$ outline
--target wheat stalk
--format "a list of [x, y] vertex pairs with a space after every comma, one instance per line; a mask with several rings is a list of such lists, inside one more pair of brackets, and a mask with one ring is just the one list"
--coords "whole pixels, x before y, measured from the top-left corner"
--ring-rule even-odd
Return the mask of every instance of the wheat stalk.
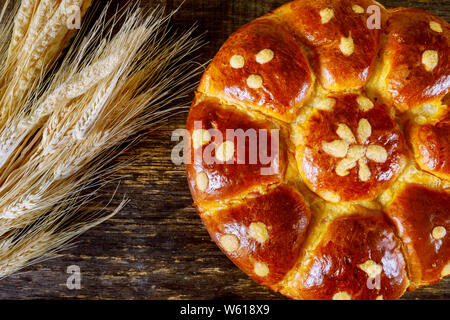
[[10, 1], [6, 0], [3, 7], [0, 12], [0, 93], [4, 90], [6, 81], [5, 77], [7, 73], [9, 64], [7, 61], [8, 59], [8, 52], [10, 45], [10, 40], [12, 36], [14, 28], [14, 24], [15, 14], [19, 9], [18, 3], [11, 9], [9, 6]]
[[[68, 21], [71, 13], [69, 8], [76, 7], [83, 8], [91, 1], [75, 0], [44, 0], [37, 3], [32, 2], [20, 9], [19, 10], [19, 15], [22, 11], [22, 16], [28, 17], [23, 19], [15, 19], [14, 26], [13, 38], [20, 35], [26, 31], [25, 40], [20, 41], [20, 43], [11, 42], [7, 62], [8, 66], [6, 74], [4, 76], [3, 86], [0, 90], [2, 93], [0, 103], [0, 123], [3, 124], [17, 113], [21, 111], [21, 106], [24, 106], [30, 95], [40, 82], [42, 77], [42, 73], [49, 69], [69, 40], [74, 33], [72, 30], [69, 30]], [[30, 9], [28, 8], [38, 6], [31, 17], [32, 18], [28, 18]]]
[[11, 246], [11, 243], [5, 247], [2, 262], [0, 265], [0, 278], [12, 273], [17, 270], [17, 266], [25, 265], [27, 261], [36, 258], [40, 251], [45, 250], [49, 243], [51, 234], [45, 232], [41, 232], [43, 233], [37, 234], [33, 237], [31, 237], [25, 241], [19, 246]]
[[[21, 33], [19, 39], [23, 39], [26, 35], [21, 51], [24, 52], [31, 52], [32, 48], [39, 36], [43, 31], [44, 28], [58, 8], [59, 2], [58, 0], [43, 0], [38, 2], [37, 8], [34, 14], [33, 13], [33, 18], [28, 21], [27, 29], [23, 30], [26, 32]], [[18, 46], [17, 45], [13, 47], [14, 43], [13, 41], [10, 50], [10, 56], [14, 56], [18, 50], [18, 48], [13, 48]], [[21, 23], [14, 24], [24, 29], [25, 25]], [[37, 2], [33, 0], [34, 4], [33, 6], [34, 8]], [[30, 11], [30, 18], [31, 18], [31, 12], [34, 11]]]
[[[112, 55], [107, 58], [102, 59], [87, 67], [67, 81], [56, 88], [49, 94], [33, 109], [30, 115], [27, 115], [22, 118], [13, 118], [14, 122], [6, 124], [0, 134], [0, 171], [13, 154], [18, 151], [18, 146], [22, 144], [24, 139], [29, 135], [58, 108], [63, 109], [69, 101], [78, 97], [84, 94], [91, 88], [110, 74], [118, 65], [120, 58], [118, 55]], [[53, 143], [49, 139], [50, 132], [55, 132], [59, 115], [54, 116], [44, 132], [44, 139], [42, 144], [49, 144]]]
[[36, 6], [38, 5], [39, 1], [35, 0], [25, 0], [21, 2], [18, 12], [15, 17], [14, 22], [14, 27], [10, 43], [8, 54], [9, 57], [13, 57], [15, 51], [18, 50], [20, 43], [24, 39], [31, 21], [32, 16]]
[[[192, 37], [193, 28], [180, 36], [170, 32], [169, 26], [171, 15], [165, 16], [162, 8], [144, 14], [137, 6], [130, 5], [122, 12], [117, 12], [109, 22], [105, 20], [105, 10], [92, 28], [93, 32], [70, 47], [66, 57], [44, 84], [36, 72], [47, 67], [37, 65], [38, 57], [43, 57], [46, 66], [62, 49], [68, 31], [56, 23], [62, 20], [61, 5], [75, 2], [65, 1], [57, 7], [48, 2], [48, 10], [41, 8], [41, 1], [35, 15], [30, 19], [29, 28], [36, 26], [49, 11], [54, 10], [52, 17], [42, 30], [58, 29], [44, 42], [42, 33], [27, 33], [26, 42], [18, 45], [14, 50], [27, 58], [20, 68], [28, 68], [30, 73], [21, 79], [17, 73], [8, 74], [15, 80], [10, 87], [15, 92], [23, 92], [27, 99], [19, 99], [0, 90], [0, 102], [12, 102], [7, 108], [3, 108], [4, 121], [0, 132], [0, 277], [7, 275], [57, 248], [85, 230], [103, 221], [105, 216], [88, 216], [75, 224], [68, 222], [84, 198], [77, 195], [92, 187], [116, 167], [110, 164], [123, 150], [117, 147], [127, 141], [131, 142], [139, 138], [141, 133], [163, 120], [169, 115], [187, 109], [180, 102], [197, 84], [191, 79], [201, 72], [204, 67], [187, 58], [194, 59], [193, 54], [202, 44], [202, 39]], [[110, 32], [120, 20], [124, 21], [115, 35]], [[24, 88], [16, 86], [18, 82], [23, 81]], [[46, 58], [49, 51], [53, 58]]]
[[[74, 218], [74, 213], [79, 209], [74, 206], [57, 207], [48, 215], [54, 219], [46, 219], [39, 221], [33, 226], [25, 231], [21, 230], [12, 233], [7, 237], [0, 240], [0, 279], [5, 277], [25, 267], [42, 261], [49, 258], [49, 254], [53, 256], [64, 249], [69, 242], [88, 230], [112, 217], [126, 205], [127, 201], [122, 201], [120, 205], [111, 213], [107, 215], [90, 215], [86, 221], [68, 224], [67, 222]], [[63, 211], [65, 214], [63, 219], [60, 218]], [[44, 254], [48, 255], [45, 258]]]

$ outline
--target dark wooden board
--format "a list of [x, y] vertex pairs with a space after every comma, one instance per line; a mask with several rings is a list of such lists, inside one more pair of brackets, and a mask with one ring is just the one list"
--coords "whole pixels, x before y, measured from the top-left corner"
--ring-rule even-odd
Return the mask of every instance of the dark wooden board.
[[[28, 299], [32, 298], [53, 299], [67, 298], [98, 299], [216, 299], [224, 298], [239, 299], [283, 299], [282, 296], [256, 284], [228, 260], [211, 240], [192, 206], [192, 200], [187, 186], [184, 166], [173, 165], [170, 158], [171, 149], [176, 144], [170, 140], [173, 129], [184, 128], [186, 113], [176, 117], [159, 129], [149, 133], [147, 138], [127, 153], [125, 157], [138, 157], [137, 162], [114, 176], [123, 178], [115, 198], [107, 208], [111, 211], [125, 194], [131, 201], [117, 216], [80, 237], [76, 246], [63, 252], [62, 256], [25, 269], [19, 273], [0, 281], [0, 299]], [[196, 21], [198, 25], [197, 34], [207, 31], [206, 37], [208, 44], [201, 50], [203, 62], [211, 59], [228, 36], [240, 26], [283, 4], [284, 0], [261, 0], [253, 1], [231, 0], [186, 0], [174, 20], [175, 26], [181, 29], [188, 29]], [[405, 6], [421, 8], [433, 12], [450, 22], [450, 0], [380, 1], [388, 7]], [[405, 294], [404, 299], [450, 299], [450, 278], [438, 284]], [[69, 265], [80, 266], [82, 278], [80, 290], [69, 290], [66, 285], [67, 275], [66, 270]], [[112, 184], [101, 191], [100, 198], [93, 205], [101, 208], [109, 200], [116, 190], [117, 184]], [[168, 11], [182, 4], [180, 0], [147, 1], [153, 5], [157, 3], [166, 4]]]

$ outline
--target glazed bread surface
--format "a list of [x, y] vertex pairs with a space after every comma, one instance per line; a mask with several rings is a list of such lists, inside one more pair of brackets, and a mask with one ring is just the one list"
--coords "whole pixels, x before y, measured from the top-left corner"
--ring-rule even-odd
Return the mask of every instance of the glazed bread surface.
[[[236, 265], [257, 282], [294, 299], [399, 299], [406, 291], [433, 284], [450, 274], [450, 115], [448, 105], [450, 101], [450, 26], [446, 21], [427, 12], [406, 8], [386, 9], [379, 3], [369, 0], [295, 0], [242, 27], [230, 36], [205, 71], [198, 88], [187, 121], [189, 137], [186, 141], [188, 183], [198, 212], [212, 239]], [[379, 28], [373, 18], [379, 12]]]

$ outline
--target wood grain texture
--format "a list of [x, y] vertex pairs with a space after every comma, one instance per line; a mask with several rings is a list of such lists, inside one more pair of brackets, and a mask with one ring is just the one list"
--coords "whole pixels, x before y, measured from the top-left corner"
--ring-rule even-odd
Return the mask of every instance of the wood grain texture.
[[[192, 206], [192, 201], [187, 185], [184, 165], [174, 165], [170, 158], [171, 149], [176, 143], [170, 139], [173, 129], [184, 128], [187, 114], [180, 114], [157, 130], [148, 133], [148, 137], [123, 157], [137, 157], [137, 162], [114, 175], [121, 180], [115, 198], [106, 208], [111, 211], [125, 195], [131, 202], [117, 216], [80, 237], [76, 246], [63, 252], [62, 256], [25, 269], [19, 273], [0, 281], [0, 299], [61, 299], [65, 298], [98, 299], [284, 299], [279, 295], [256, 284], [228, 260], [211, 240]], [[201, 51], [203, 63], [211, 59], [228, 36], [240, 26], [287, 2], [282, 0], [243, 1], [239, 0], [186, 0], [174, 19], [175, 26], [185, 30], [197, 21], [197, 34], [205, 32], [208, 43]], [[388, 7], [405, 6], [425, 9], [450, 21], [450, 0], [414, 1], [380, 1]], [[450, 278], [441, 283], [406, 294], [403, 299], [450, 299]], [[66, 268], [71, 265], [77, 265], [81, 268], [82, 286], [81, 290], [69, 290], [66, 285], [67, 276]], [[112, 184], [102, 190], [92, 207], [100, 208], [109, 201], [116, 190], [117, 184]], [[170, 11], [181, 4], [182, 0], [147, 0], [146, 5], [165, 4]]]

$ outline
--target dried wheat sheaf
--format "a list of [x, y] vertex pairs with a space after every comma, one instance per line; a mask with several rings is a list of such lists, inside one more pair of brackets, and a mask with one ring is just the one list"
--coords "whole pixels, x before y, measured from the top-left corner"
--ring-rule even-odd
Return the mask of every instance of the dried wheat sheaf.
[[[203, 43], [200, 37], [192, 37], [192, 30], [177, 35], [170, 29], [171, 14], [165, 15], [162, 8], [145, 12], [136, 5], [130, 5], [107, 18], [107, 7], [93, 20], [89, 16], [90, 0], [23, 0], [15, 7], [6, 1], [0, 13], [0, 157], [0, 277], [6, 276], [57, 251], [75, 237], [112, 216], [126, 204], [124, 200], [113, 213], [84, 213], [81, 209], [84, 203], [94, 195], [92, 191], [104, 184], [107, 176], [116, 168], [111, 162], [123, 149], [123, 143], [140, 136], [143, 132], [169, 116], [183, 109], [182, 100], [196, 85], [194, 78], [203, 68], [194, 62], [193, 55]], [[77, 32], [71, 29], [68, 22], [74, 7], [79, 9], [78, 15], [83, 21], [82, 28]]]

